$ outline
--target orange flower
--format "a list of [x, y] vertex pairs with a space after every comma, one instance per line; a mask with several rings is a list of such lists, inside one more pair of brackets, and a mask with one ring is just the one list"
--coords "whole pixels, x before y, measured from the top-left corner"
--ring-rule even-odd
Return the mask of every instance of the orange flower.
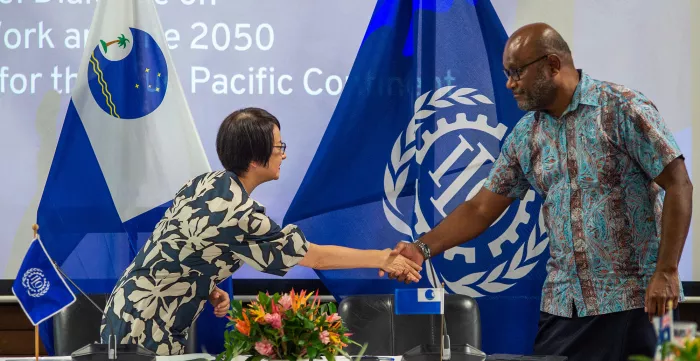
[[255, 322], [259, 323], [263, 323], [264, 319], [266, 313], [262, 305], [258, 303], [254, 303], [250, 305], [251, 310], [250, 311], [252, 316], [255, 316], [254, 321]]
[[332, 344], [341, 344], [340, 338], [338, 334], [338, 333], [333, 332], [329, 332], [329, 337]]
[[312, 306], [318, 307], [319, 305], [320, 307], [320, 299], [318, 295], [319, 295], [319, 291], [317, 288], [316, 294], [315, 292], [313, 303], [312, 301]]
[[244, 320], [237, 319], [235, 328], [240, 332], [245, 335], [248, 336], [250, 335], [250, 329], [251, 325], [246, 313], [242, 312]]
[[306, 294], [306, 290], [302, 290], [300, 294], [297, 297], [293, 290], [291, 295], [292, 299], [292, 308], [294, 312], [297, 312], [301, 306], [305, 306], [306, 305], [309, 298], [312, 294]]
[[338, 330], [342, 325], [343, 324], [339, 321], [338, 321], [334, 323], [329, 327], [329, 328], [333, 330]]

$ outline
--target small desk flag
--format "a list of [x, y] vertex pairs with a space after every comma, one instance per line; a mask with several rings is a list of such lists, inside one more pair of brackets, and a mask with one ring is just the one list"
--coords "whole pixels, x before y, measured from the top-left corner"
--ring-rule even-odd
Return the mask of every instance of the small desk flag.
[[416, 314], [444, 314], [444, 289], [440, 288], [420, 288], [416, 289], [396, 289], [394, 302], [396, 315]]
[[35, 238], [32, 242], [26, 254], [12, 287], [12, 292], [18, 299], [19, 303], [31, 322], [35, 326], [48, 319], [73, 303], [76, 299], [75, 295], [58, 272], [39, 239]]

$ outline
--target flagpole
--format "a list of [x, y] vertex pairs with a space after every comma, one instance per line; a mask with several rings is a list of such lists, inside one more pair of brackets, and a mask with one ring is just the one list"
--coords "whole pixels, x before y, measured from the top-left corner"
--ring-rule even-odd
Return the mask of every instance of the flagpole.
[[[39, 332], [38, 325], [34, 326], [35, 331], [34, 335], [35, 341], [34, 345], [35, 349], [35, 361], [39, 361]], [[32, 227], [34, 234], [34, 238], [32, 239], [37, 239], [39, 225], [35, 224]]]
[[[440, 350], [440, 361], [444, 360], [444, 346], [445, 348], [444, 342], [445, 344], [444, 335], [444, 318], [445, 316], [443, 311], [440, 316], [441, 316], [440, 337], [440, 341], [441, 345]], [[443, 305], [443, 306], [440, 307], [444, 307], [445, 300], [444, 287], [444, 283], [445, 282], [441, 283], [441, 301]]]

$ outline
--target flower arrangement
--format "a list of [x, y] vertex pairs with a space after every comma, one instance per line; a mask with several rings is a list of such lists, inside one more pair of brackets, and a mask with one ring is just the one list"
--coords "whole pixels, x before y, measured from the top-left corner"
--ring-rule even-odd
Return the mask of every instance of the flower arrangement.
[[[671, 341], [665, 342], [661, 347], [661, 356], [663, 360], [684, 361], [700, 361], [700, 338], [686, 339], [683, 344]], [[631, 361], [653, 361], [653, 359], [645, 356], [633, 356], [628, 359]]]
[[289, 293], [272, 295], [259, 293], [256, 300], [244, 307], [240, 301], [232, 301], [228, 316], [229, 321], [225, 335], [225, 351], [217, 356], [217, 361], [229, 361], [240, 355], [251, 355], [246, 361], [259, 361], [263, 359], [284, 359], [292, 361], [303, 359], [314, 360], [324, 356], [331, 361], [339, 354], [349, 356], [343, 350], [349, 343], [360, 345], [348, 338], [350, 334], [337, 313], [335, 305], [331, 303], [321, 305], [317, 290], [313, 300], [309, 300], [312, 295], [304, 290], [298, 293], [293, 290]]

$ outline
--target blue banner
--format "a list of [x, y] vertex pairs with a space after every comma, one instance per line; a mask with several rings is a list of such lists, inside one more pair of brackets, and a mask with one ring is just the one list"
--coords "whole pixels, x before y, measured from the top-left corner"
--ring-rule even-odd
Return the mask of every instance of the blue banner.
[[[506, 78], [502, 70], [502, 55], [507, 35], [490, 2], [485, 0], [405, 1], [378, 1], [341, 98], [307, 173], [285, 217], [284, 224], [296, 223], [313, 242], [369, 249], [393, 248], [398, 241], [411, 241], [430, 230], [457, 206], [477, 193], [485, 180], [507, 135], [524, 114], [505, 85]], [[477, 238], [435, 257], [425, 265], [423, 278], [418, 287], [435, 288], [444, 283], [446, 291], [474, 297], [478, 302], [482, 319], [483, 350], [488, 353], [527, 354], [531, 352], [537, 326], [541, 293], [548, 253], [548, 239], [540, 213], [542, 200], [531, 189], [524, 200], [515, 202], [492, 226]], [[357, 294], [392, 294], [396, 289], [416, 287], [379, 277], [376, 270], [335, 270], [318, 272], [323, 282], [336, 297]], [[434, 270], [437, 279], [428, 276]]]

